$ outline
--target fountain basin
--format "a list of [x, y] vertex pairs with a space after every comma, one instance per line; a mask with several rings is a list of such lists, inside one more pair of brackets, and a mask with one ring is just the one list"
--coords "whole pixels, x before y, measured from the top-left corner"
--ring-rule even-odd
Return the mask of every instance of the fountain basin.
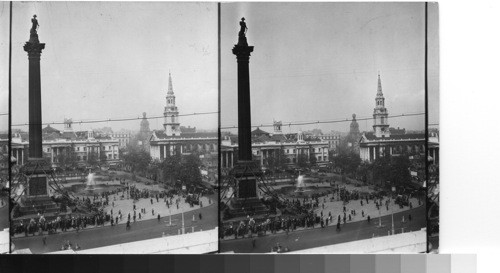
[[75, 184], [77, 185], [72, 185], [67, 189], [70, 191], [78, 195], [85, 195], [83, 196], [90, 195], [99, 194], [103, 192], [116, 190], [125, 188], [125, 186], [117, 184], [108, 185], [104, 184], [99, 184], [90, 186], [86, 184]]
[[289, 186], [285, 186], [276, 190], [277, 193], [282, 195], [286, 197], [303, 197], [308, 196], [308, 197], [315, 194], [321, 194], [332, 190], [332, 188], [330, 187], [325, 187], [307, 186], [303, 187]]

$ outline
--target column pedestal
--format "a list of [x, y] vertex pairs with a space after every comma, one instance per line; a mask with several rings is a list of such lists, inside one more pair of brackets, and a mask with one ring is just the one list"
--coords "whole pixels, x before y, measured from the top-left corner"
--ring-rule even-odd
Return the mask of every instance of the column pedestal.
[[235, 165], [232, 171], [232, 176], [234, 176], [236, 180], [235, 195], [229, 204], [229, 211], [231, 218], [244, 217], [248, 215], [264, 215], [269, 213], [269, 209], [262, 203], [258, 195], [258, 184], [262, 175], [262, 172], [259, 167], [257, 162], [251, 161], [238, 161]]
[[46, 160], [42, 158], [29, 158], [27, 162], [20, 170], [27, 178], [25, 193], [21, 198], [19, 205], [19, 215], [17, 215], [16, 219], [28, 219], [37, 216], [40, 212], [40, 215], [44, 215], [45, 217], [58, 215], [60, 211], [59, 206], [52, 199], [49, 194], [48, 188], [48, 184], [53, 171], [50, 163]]

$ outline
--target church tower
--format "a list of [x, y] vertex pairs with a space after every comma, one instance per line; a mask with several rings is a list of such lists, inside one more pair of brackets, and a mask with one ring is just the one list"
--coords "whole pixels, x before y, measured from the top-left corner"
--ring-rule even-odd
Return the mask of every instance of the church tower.
[[179, 112], [175, 104], [175, 96], [173, 91], [171, 75], [169, 72], [169, 77], [168, 90], [166, 98], [166, 106], [164, 112], [164, 126], [165, 132], [167, 136], [180, 136], [181, 132], [180, 129], [180, 125], [178, 117]]
[[385, 99], [382, 92], [382, 87], [381, 83], [380, 74], [378, 76], [378, 83], [377, 94], [375, 99], [376, 103], [376, 108], [375, 106], [373, 115], [374, 123], [373, 127], [376, 137], [390, 137], [390, 134], [388, 120], [388, 113], [385, 107]]
[[143, 117], [140, 124], [140, 132], [143, 133], [149, 133], [150, 131], [149, 122], [146, 116], [146, 112], [143, 112]]

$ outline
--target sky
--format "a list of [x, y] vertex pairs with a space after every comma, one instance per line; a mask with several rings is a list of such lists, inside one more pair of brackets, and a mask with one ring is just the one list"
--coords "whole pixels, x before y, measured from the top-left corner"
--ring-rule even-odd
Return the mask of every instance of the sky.
[[[425, 108], [424, 75], [424, 3], [223, 3], [221, 10], [221, 127], [237, 126], [237, 63], [231, 49], [236, 44], [240, 18], [245, 17], [248, 29], [247, 38], [249, 44], [255, 47], [250, 59], [250, 85], [252, 116], [252, 125], [269, 124], [278, 119], [284, 122], [350, 119], [354, 112], [358, 118], [372, 117], [377, 89], [377, 76], [380, 71], [385, 102], [389, 115], [424, 112]], [[350, 121], [342, 123], [283, 127], [285, 133], [301, 130], [321, 129], [324, 133], [332, 130], [348, 132]], [[424, 130], [425, 118], [420, 116], [389, 119], [390, 126], [405, 128], [409, 130]], [[429, 92], [433, 94], [432, 99], [438, 99], [438, 65], [437, 45], [430, 57], [437, 59], [429, 62], [429, 71], [435, 81], [429, 84]], [[372, 130], [372, 120], [358, 122], [361, 131]], [[434, 103], [429, 115], [439, 121], [439, 104]], [[437, 44], [437, 26], [435, 30], [429, 44]], [[272, 133], [272, 128], [264, 128], [268, 131]]]
[[[14, 2], [13, 8], [12, 77], [12, 124], [26, 123], [28, 119], [28, 58], [22, 47], [29, 38], [32, 15], [36, 14], [40, 25], [38, 32], [40, 42], [47, 43], [41, 57], [42, 117], [44, 123], [61, 122], [66, 118], [71, 118], [75, 121], [84, 120], [142, 117], [144, 111], [149, 116], [162, 116], [166, 102], [165, 98], [168, 86], [168, 73], [171, 72], [176, 101], [180, 114], [218, 111], [217, 12], [217, 3], [175, 3], [47, 2]], [[8, 45], [3, 38], [8, 31], [8, 3], [2, 1], [0, 9], [2, 41], [1, 46], [1, 91], [2, 113], [7, 85], [4, 84]], [[216, 130], [218, 125], [217, 114], [198, 116], [180, 117], [181, 126], [193, 126], [205, 130]], [[120, 129], [139, 130], [140, 120], [134, 121], [72, 125], [76, 131], [109, 126], [116, 131]], [[162, 129], [163, 119], [154, 119], [149, 121], [151, 129]], [[52, 126], [61, 129], [63, 125]], [[3, 119], [0, 125], [5, 126]]]
[[9, 2], [0, 2], [0, 132], [4, 132], [8, 130], [8, 115], [4, 115], [9, 113], [8, 106], [8, 42], [9, 37], [8, 33], [9, 27], [8, 19], [9, 15]]

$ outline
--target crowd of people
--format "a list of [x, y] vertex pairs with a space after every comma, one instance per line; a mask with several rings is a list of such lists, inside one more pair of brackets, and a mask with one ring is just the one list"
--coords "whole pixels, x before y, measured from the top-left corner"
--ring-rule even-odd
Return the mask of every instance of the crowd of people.
[[[76, 202], [82, 207], [86, 208], [85, 212], [78, 212], [59, 216], [51, 217], [53, 219], [46, 219], [42, 212], [35, 217], [14, 222], [11, 231], [11, 236], [31, 236], [45, 234], [54, 234], [59, 232], [74, 231], [78, 232], [83, 229], [107, 225], [112, 226], [122, 223], [126, 223], [126, 230], [131, 229], [131, 223], [143, 219], [145, 215], [149, 213], [160, 221], [161, 216], [159, 212], [155, 212], [154, 208], [140, 208], [135, 204], [141, 199], [149, 199], [150, 204], [162, 202], [165, 204], [166, 208], [179, 209], [183, 202], [187, 203], [191, 208], [198, 204], [202, 208], [204, 203], [199, 199], [204, 192], [190, 193], [177, 189], [165, 190], [161, 191], [144, 188], [140, 189], [134, 185], [128, 185], [126, 187], [101, 192], [88, 196], [78, 197]], [[115, 201], [124, 199], [131, 200], [132, 204], [129, 212], [123, 212], [119, 209], [115, 209]]]
[[[287, 213], [279, 213], [275, 216], [269, 216], [257, 219], [252, 215], [248, 215], [246, 219], [233, 222], [228, 222], [220, 228], [220, 238], [238, 238], [251, 237], [256, 234], [259, 236], [281, 232], [292, 232], [298, 229], [317, 228], [324, 228], [332, 225], [336, 225], [336, 230], [341, 231], [342, 225], [355, 220], [360, 220], [359, 215], [369, 222], [373, 216], [368, 215], [364, 209], [358, 210], [349, 208], [350, 202], [359, 201], [361, 206], [373, 206], [379, 211], [384, 207], [388, 211], [392, 201], [401, 208], [407, 205], [410, 209], [414, 207], [410, 200], [410, 195], [405, 194], [399, 195], [393, 199], [389, 198], [385, 192], [362, 193], [357, 190], [348, 190], [345, 186], [341, 187], [337, 185], [330, 191], [300, 198], [286, 199], [281, 202], [281, 206], [285, 208]], [[343, 205], [337, 215], [332, 215], [332, 211], [324, 214], [325, 202], [341, 201]], [[411, 214], [408, 214], [407, 219], [411, 221]], [[418, 199], [419, 206], [421, 203], [420, 199]], [[404, 215], [402, 221], [405, 221]], [[368, 211], [369, 207], [365, 209]], [[294, 212], [293, 214], [287, 212]]]

